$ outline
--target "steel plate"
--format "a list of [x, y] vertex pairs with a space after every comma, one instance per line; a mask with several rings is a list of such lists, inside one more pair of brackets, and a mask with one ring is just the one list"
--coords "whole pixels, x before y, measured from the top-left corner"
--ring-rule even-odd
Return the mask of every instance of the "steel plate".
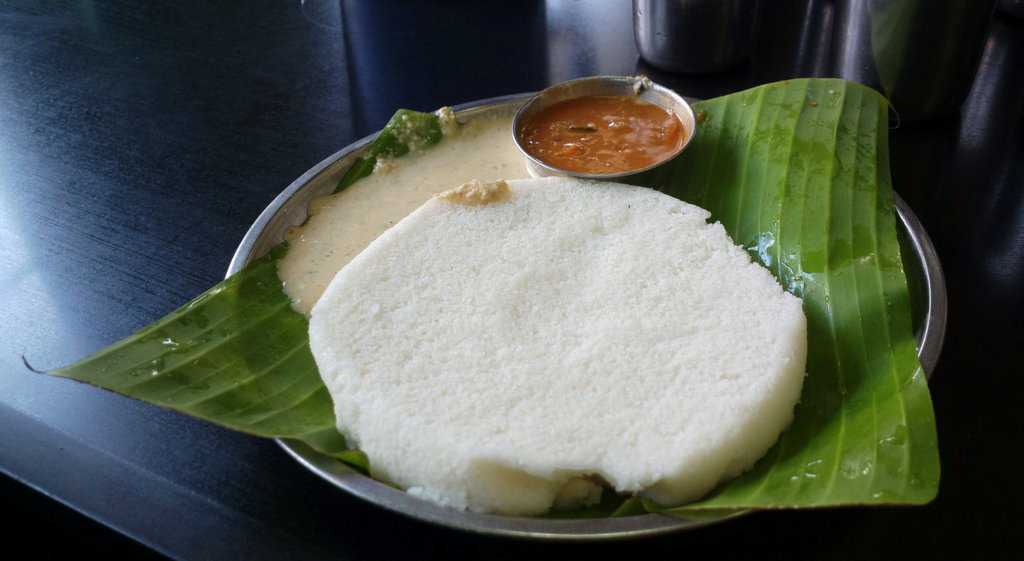
[[[575, 541], [636, 538], [695, 528], [743, 515], [747, 510], [711, 520], [685, 519], [654, 514], [615, 518], [563, 519], [517, 517], [478, 514], [450, 509], [419, 499], [360, 474], [338, 461], [319, 453], [300, 442], [278, 439], [281, 446], [302, 465], [337, 487], [374, 504], [414, 518], [444, 526], [477, 533], [535, 539]], [[283, 240], [288, 229], [303, 223], [307, 217], [307, 206], [312, 199], [331, 193], [342, 175], [373, 139], [375, 134], [355, 142], [325, 159], [298, 178], [271, 202], [249, 229], [233, 256], [227, 272], [228, 276], [242, 269], [248, 262], [261, 256]], [[946, 325], [946, 290], [941, 266], [931, 241], [918, 219], [898, 194], [895, 201], [904, 260], [910, 286], [917, 330], [918, 354], [926, 374], [932, 374], [940, 354]], [[458, 119], [464, 122], [484, 115], [507, 112], [510, 116], [534, 93], [526, 93], [482, 100], [454, 106]]]

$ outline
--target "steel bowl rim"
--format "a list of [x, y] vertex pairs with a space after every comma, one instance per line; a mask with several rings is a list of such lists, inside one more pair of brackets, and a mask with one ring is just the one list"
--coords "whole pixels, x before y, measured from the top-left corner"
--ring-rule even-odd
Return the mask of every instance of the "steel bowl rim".
[[[596, 75], [559, 82], [531, 95], [519, 108], [513, 117], [512, 128], [513, 140], [520, 153], [529, 163], [546, 171], [553, 175], [567, 176], [585, 179], [606, 180], [626, 178], [652, 170], [668, 163], [675, 159], [686, 149], [698, 132], [696, 124], [696, 115], [687, 99], [673, 90], [655, 82], [644, 76]], [[641, 84], [637, 87], [648, 88], [670, 97], [685, 110], [685, 115], [678, 116], [681, 121], [689, 121], [690, 131], [678, 149], [661, 160], [644, 167], [626, 171], [607, 173], [586, 173], [567, 170], [552, 165], [532, 155], [523, 146], [518, 135], [519, 125], [524, 115], [534, 103], [542, 99], [547, 94], [557, 89], [579, 84], [600, 81]]]
[[[514, 517], [473, 513], [442, 507], [407, 494], [361, 474], [338, 461], [315, 451], [302, 442], [279, 438], [274, 440], [297, 462], [334, 486], [375, 505], [414, 519], [479, 534], [541, 540], [566, 541], [622, 540], [666, 534], [700, 527], [757, 512], [753, 510], [741, 510], [719, 518], [702, 520], [679, 518], [655, 513], [617, 518], [570, 519]], [[898, 194], [894, 194], [897, 217], [907, 234], [925, 274], [928, 302], [918, 353], [926, 374], [930, 374], [939, 357], [946, 323], [946, 291], [941, 265], [930, 238], [918, 219]], [[226, 276], [236, 273], [250, 261], [260, 235], [287, 201], [339, 161], [364, 148], [377, 137], [376, 133], [359, 139], [324, 159], [297, 178], [268, 204], [245, 234], [230, 262]], [[458, 117], [468, 117], [504, 104], [522, 103], [537, 93], [520, 93], [477, 100], [452, 106]]]

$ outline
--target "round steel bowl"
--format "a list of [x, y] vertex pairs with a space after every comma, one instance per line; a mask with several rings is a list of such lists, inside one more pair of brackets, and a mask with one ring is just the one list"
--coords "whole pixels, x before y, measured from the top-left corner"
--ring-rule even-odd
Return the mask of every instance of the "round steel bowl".
[[[316, 452], [301, 442], [278, 439], [279, 444], [303, 466], [337, 487], [374, 504], [411, 517], [444, 526], [477, 533], [535, 539], [574, 541], [636, 538], [695, 528], [746, 514], [749, 510], [714, 519], [686, 519], [654, 514], [615, 518], [577, 519], [558, 519], [515, 517], [479, 514], [446, 508], [417, 498], [358, 473], [339, 461]], [[368, 136], [331, 155], [298, 178], [273, 200], [254, 222], [236, 250], [227, 272], [230, 276], [283, 241], [287, 229], [304, 223], [307, 217], [307, 206], [312, 199], [332, 192], [341, 176], [375, 137]], [[896, 208], [905, 264], [912, 291], [920, 360], [927, 374], [934, 369], [941, 349], [946, 319], [946, 294], [941, 266], [930, 239], [917, 218], [897, 195]], [[463, 122], [485, 115], [497, 113], [512, 114], [535, 94], [520, 94], [471, 102], [454, 107], [458, 119]]]
[[[695, 115], [687, 100], [669, 88], [656, 84], [645, 77], [605, 76], [593, 76], [558, 83], [532, 96], [516, 112], [512, 125], [515, 144], [525, 158], [528, 171], [533, 177], [566, 176], [599, 180], [623, 180], [657, 168], [675, 159], [688, 145], [697, 132]], [[665, 159], [645, 167], [627, 171], [608, 173], [584, 173], [561, 169], [539, 159], [526, 151], [520, 138], [521, 125], [538, 112], [556, 103], [585, 96], [635, 96], [640, 100], [654, 104], [677, 116], [683, 125], [684, 138], [679, 148]]]

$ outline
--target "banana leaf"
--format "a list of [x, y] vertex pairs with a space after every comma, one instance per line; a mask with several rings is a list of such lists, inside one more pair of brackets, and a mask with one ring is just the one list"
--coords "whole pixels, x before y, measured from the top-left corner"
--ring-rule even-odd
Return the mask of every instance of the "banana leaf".
[[697, 104], [703, 122], [697, 139], [657, 186], [668, 193], [705, 208], [791, 292], [802, 297], [808, 322], [807, 376], [793, 424], [754, 469], [700, 502], [667, 511], [678, 513], [700, 509], [833, 506], [845, 504], [924, 503], [933, 499], [938, 489], [939, 467], [935, 421], [925, 376], [917, 359], [906, 277], [898, 244], [888, 154], [888, 106], [885, 98], [867, 87], [839, 80], [809, 79], [771, 84]]
[[[646, 501], [621, 498], [602, 509], [605, 515], [628, 515], [651, 510], [682, 516], [716, 516], [734, 509], [928, 502], [937, 492], [939, 469], [934, 417], [924, 375], [916, 358], [907, 287], [898, 245], [888, 158], [886, 101], [873, 90], [838, 80], [808, 79], [771, 84], [695, 104], [702, 125], [683, 157], [646, 178], [647, 184], [705, 208], [792, 292], [802, 297], [808, 321], [808, 374], [793, 424], [754, 469], [694, 504], [667, 509]], [[80, 362], [49, 373], [78, 380], [258, 436], [293, 438], [365, 471], [367, 458], [348, 448], [336, 429], [330, 398], [320, 380], [308, 346], [306, 317], [292, 310], [274, 268], [283, 246], [144, 330]], [[402, 110], [391, 120], [363, 157], [340, 181], [339, 190], [371, 173], [376, 157], [401, 157], [413, 145], [424, 148], [441, 140], [440, 127], [435, 116]]]

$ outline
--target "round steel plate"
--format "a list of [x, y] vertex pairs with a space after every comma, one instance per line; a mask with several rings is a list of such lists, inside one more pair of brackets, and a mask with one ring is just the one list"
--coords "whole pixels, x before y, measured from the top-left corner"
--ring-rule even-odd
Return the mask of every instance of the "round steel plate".
[[[338, 488], [384, 508], [428, 522], [477, 533], [536, 539], [571, 541], [636, 538], [695, 528], [743, 515], [745, 511], [714, 519], [686, 519], [654, 514], [615, 518], [563, 519], [515, 517], [479, 514], [446, 508], [419, 499], [360, 474], [338, 461], [317, 452], [300, 442], [278, 439], [279, 445], [301, 464]], [[228, 276], [242, 269], [248, 262], [261, 256], [282, 241], [288, 229], [303, 223], [308, 216], [307, 207], [311, 199], [331, 193], [342, 175], [373, 139], [374, 134], [351, 144], [322, 161], [298, 178], [271, 202], [249, 229], [233, 256], [227, 272]], [[897, 194], [896, 207], [904, 261], [911, 289], [918, 343], [918, 356], [927, 375], [932, 373], [941, 351], [946, 321], [946, 290], [941, 266], [931, 241], [918, 219]], [[485, 115], [500, 113], [512, 115], [534, 92], [482, 100], [455, 106], [456, 116], [463, 122]]]

